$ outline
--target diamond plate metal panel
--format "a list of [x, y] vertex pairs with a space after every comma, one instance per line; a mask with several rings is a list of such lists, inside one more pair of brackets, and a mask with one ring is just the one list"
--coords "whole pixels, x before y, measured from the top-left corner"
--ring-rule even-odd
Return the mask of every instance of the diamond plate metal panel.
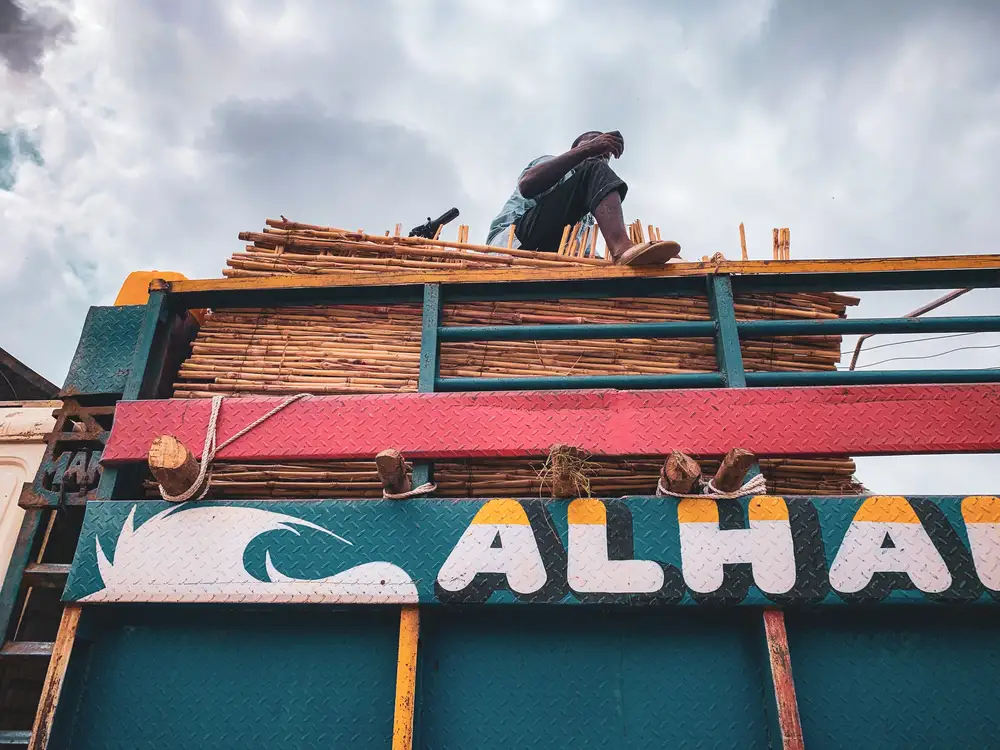
[[663, 612], [591, 611], [580, 614], [538, 608], [496, 612], [439, 610], [429, 613], [423, 624], [417, 747], [429, 750], [465, 750], [469, 748], [663, 748], [735, 749], [781, 747], [769, 742], [766, 725], [760, 642], [754, 638], [757, 613], [688, 613], [668, 616]]
[[213, 502], [172, 505], [161, 502], [89, 502], [64, 599], [90, 603], [307, 603], [372, 604], [429, 603], [516, 603], [660, 605], [943, 603], [1000, 603], [1000, 497], [934, 498], [901, 497], [803, 498], [757, 497], [726, 501], [638, 497], [618, 499], [539, 500], [279, 501]]
[[1000, 647], [997, 640], [1000, 618], [995, 610], [982, 611], [973, 617], [963, 610], [922, 611], [918, 617], [904, 610], [883, 609], [817, 613], [788, 612], [786, 619], [805, 743], [810, 750], [854, 750], [988, 748], [997, 747], [1000, 736], [1000, 692], [995, 688], [1000, 670]]
[[112, 307], [91, 307], [87, 315], [81, 336], [62, 390], [62, 395], [68, 396], [121, 393], [129, 374], [129, 368], [143, 318], [145, 305]]
[[[873, 387], [645, 391], [588, 391], [307, 397], [293, 403], [220, 452], [219, 458], [244, 460], [338, 459], [371, 457], [388, 446], [402, 450], [409, 459], [544, 455], [553, 443], [568, 443], [597, 455], [659, 455], [675, 449], [699, 455], [722, 455], [735, 444], [763, 455], [863, 454], [1000, 451], [1000, 385]], [[176, 435], [197, 455], [201, 452], [211, 408], [209, 399], [120, 402], [104, 459], [107, 463], [144, 460], [154, 437], [164, 433]], [[281, 397], [226, 398], [221, 409], [217, 432], [220, 443], [281, 403]]]
[[133, 609], [84, 613], [100, 619], [87, 623], [86, 645], [75, 649], [60, 705], [52, 748], [119, 750], [174, 750], [178, 748], [264, 750], [315, 748], [347, 748], [360, 750], [388, 748], [392, 728], [398, 613], [377, 610], [271, 612]]

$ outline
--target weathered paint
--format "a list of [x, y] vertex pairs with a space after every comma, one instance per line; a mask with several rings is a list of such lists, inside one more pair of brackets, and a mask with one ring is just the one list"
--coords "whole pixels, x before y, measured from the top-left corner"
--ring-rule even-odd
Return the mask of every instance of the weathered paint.
[[70, 604], [64, 608], [45, 679], [28, 750], [46, 750], [49, 746], [49, 740], [53, 727], [56, 710], [62, 690], [82, 611], [79, 605]]
[[261, 501], [193, 503], [177, 506], [155, 501], [89, 503], [65, 598], [86, 602], [148, 602], [511, 603], [515, 602], [661, 604], [875, 603], [884, 602], [996, 603], [995, 571], [1000, 564], [999, 528], [964, 519], [962, 497], [747, 498], [729, 501], [637, 497], [613, 500], [449, 500]]
[[397, 661], [396, 684], [392, 744], [392, 750], [411, 750], [413, 743], [416, 685], [416, 677], [420, 624], [419, 608], [415, 606], [405, 606], [401, 609], [399, 628], [399, 644]]
[[793, 677], [784, 614], [781, 610], [764, 610], [763, 618], [778, 721], [783, 750], [804, 750], [803, 736]]

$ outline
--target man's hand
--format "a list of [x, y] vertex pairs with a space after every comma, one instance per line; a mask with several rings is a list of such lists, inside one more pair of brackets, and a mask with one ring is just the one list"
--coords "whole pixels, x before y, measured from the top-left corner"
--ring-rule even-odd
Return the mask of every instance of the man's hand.
[[618, 131], [606, 132], [582, 143], [560, 155], [527, 169], [521, 176], [518, 182], [518, 189], [524, 198], [533, 198], [556, 185], [563, 176], [584, 161], [591, 158], [620, 157], [624, 149], [624, 139]]
[[604, 133], [582, 144], [587, 153], [589, 158], [602, 157], [609, 155], [619, 158], [622, 156], [624, 149], [624, 140], [619, 131], [613, 131], [608, 133]]

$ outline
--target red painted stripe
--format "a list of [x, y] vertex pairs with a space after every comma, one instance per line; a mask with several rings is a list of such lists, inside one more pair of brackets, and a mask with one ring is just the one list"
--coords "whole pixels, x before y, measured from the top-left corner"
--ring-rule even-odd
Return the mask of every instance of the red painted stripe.
[[[880, 386], [820, 388], [627, 391], [494, 392], [478, 394], [414, 394], [308, 397], [292, 404], [219, 453], [219, 458], [257, 460], [370, 458], [386, 447], [398, 448], [409, 458], [519, 457], [544, 455], [553, 443], [568, 443], [598, 455], [661, 455], [675, 449], [698, 455], [719, 455], [738, 445], [762, 455], [789, 455], [987, 452], [1000, 450], [1000, 385], [964, 385], [960, 386]], [[155, 435], [173, 434], [200, 456], [210, 412], [209, 399], [120, 402], [104, 458], [106, 462], [143, 461]], [[281, 397], [226, 398], [220, 413], [218, 437], [220, 443], [280, 403]]]

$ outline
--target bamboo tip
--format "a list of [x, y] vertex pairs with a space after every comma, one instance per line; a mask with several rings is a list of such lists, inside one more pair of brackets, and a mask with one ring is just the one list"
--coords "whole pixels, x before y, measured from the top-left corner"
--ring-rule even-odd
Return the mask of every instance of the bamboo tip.
[[171, 470], [178, 469], [183, 466], [191, 454], [187, 447], [175, 436], [164, 434], [156, 437], [151, 444], [148, 454], [148, 464], [152, 467]]

